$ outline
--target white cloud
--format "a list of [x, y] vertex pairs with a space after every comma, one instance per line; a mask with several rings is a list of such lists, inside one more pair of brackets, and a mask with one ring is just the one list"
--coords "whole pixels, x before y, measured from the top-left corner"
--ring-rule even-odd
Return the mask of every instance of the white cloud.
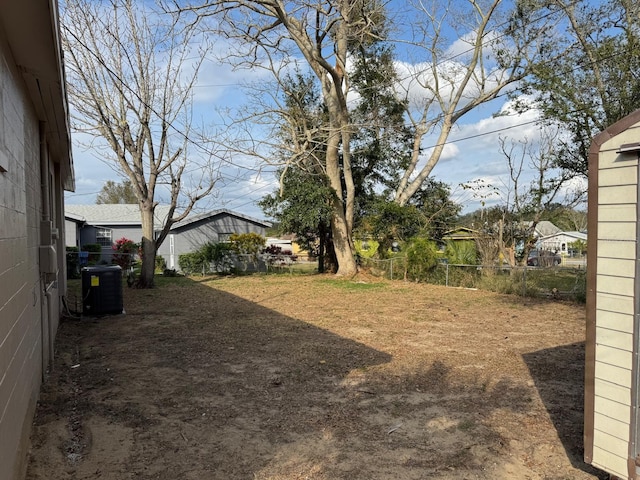
[[262, 68], [235, 68], [227, 63], [224, 63], [212, 57], [203, 61], [194, 90], [194, 104], [201, 108], [206, 107], [237, 106], [245, 95], [242, 89], [244, 85], [261, 82], [269, 82], [272, 78], [271, 74]]
[[[452, 43], [445, 51], [443, 58], [462, 60], [469, 59], [474, 51], [477, 34], [477, 31], [470, 31], [456, 39]], [[485, 61], [494, 63], [494, 47], [499, 45], [504, 37], [500, 32], [492, 31], [483, 33], [482, 45]]]
[[[441, 100], [445, 107], [454, 100], [468, 71], [468, 65], [457, 58], [451, 58], [435, 64], [427, 62], [411, 63], [397, 61], [395, 67], [400, 81], [397, 87], [399, 96], [408, 99], [411, 110], [419, 114], [423, 111], [426, 105], [430, 105], [429, 116], [434, 118], [441, 113], [440, 106], [436, 100], [436, 94]], [[480, 67], [477, 68], [477, 78], [485, 77], [482, 86], [471, 79], [466, 85], [457, 108], [463, 107], [469, 100], [477, 97], [480, 90], [489, 91], [501, 83], [504, 71], [498, 69], [491, 71], [487, 64], [483, 64], [485, 71], [480, 71]]]
[[[458, 145], [454, 143], [448, 143], [444, 145], [439, 161], [439, 163], [446, 163], [450, 161], [454, 161], [458, 159], [461, 153]], [[432, 146], [425, 149], [421, 156], [421, 165], [419, 165], [419, 169], [423, 163], [425, 163], [432, 153], [435, 147]]]
[[540, 137], [540, 128], [538, 124], [539, 114], [538, 110], [532, 109], [520, 114], [514, 111], [512, 101], [507, 101], [499, 110], [497, 115], [490, 114], [471, 123], [459, 123], [451, 135], [449, 141], [456, 143], [460, 149], [467, 152], [472, 151], [476, 153], [481, 150], [486, 153], [493, 152], [498, 153], [498, 142], [500, 137], [516, 141], [522, 141], [537, 142]]
[[[513, 101], [509, 100], [495, 107], [499, 114], [495, 116], [486, 111], [484, 115], [473, 114], [477, 117], [473, 122], [460, 124], [452, 134], [450, 140], [457, 148], [456, 156], [449, 156], [437, 164], [433, 172], [434, 177], [451, 185], [455, 193], [454, 198], [463, 204], [465, 211], [498, 204], [504, 200], [510, 188], [509, 170], [507, 161], [499, 148], [499, 138], [503, 137], [510, 141], [527, 141], [534, 144], [540, 140], [539, 111], [531, 109], [521, 114], [515, 112]], [[565, 197], [571, 197], [576, 191], [584, 191], [586, 185], [584, 179], [576, 179], [567, 184], [560, 195], [560, 201]], [[457, 189], [458, 185], [478, 180], [484, 186], [471, 195], [471, 191]], [[526, 163], [521, 178], [521, 184], [525, 185], [534, 178], [534, 170]], [[492, 192], [490, 186], [499, 189], [499, 193], [488, 195]], [[521, 98], [520, 102], [528, 99]]]

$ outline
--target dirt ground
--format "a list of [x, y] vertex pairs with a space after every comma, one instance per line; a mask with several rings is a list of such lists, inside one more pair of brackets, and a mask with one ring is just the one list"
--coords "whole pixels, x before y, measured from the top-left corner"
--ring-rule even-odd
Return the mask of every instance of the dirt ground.
[[582, 462], [582, 422], [585, 306], [555, 301], [525, 299], [479, 291], [367, 279], [337, 280], [328, 276], [269, 276], [169, 279], [153, 290], [124, 290], [126, 315], [65, 320], [58, 334], [56, 365], [43, 389], [32, 431], [28, 479], [347, 479], [351, 480], [458, 479], [594, 479], [607, 477]]

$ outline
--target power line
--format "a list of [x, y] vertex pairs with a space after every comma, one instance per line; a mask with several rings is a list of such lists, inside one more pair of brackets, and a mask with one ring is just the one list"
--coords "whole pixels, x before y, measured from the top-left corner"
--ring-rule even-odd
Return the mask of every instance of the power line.
[[[144, 104], [146, 103], [140, 97], [119, 75], [106, 65], [99, 56], [92, 51], [79, 39], [77, 35], [64, 26], [66, 32], [71, 35], [74, 39], [92, 54], [117, 82], [134, 95]], [[188, 142], [201, 151], [209, 155], [217, 157], [216, 152], [205, 147], [201, 142], [197, 142], [193, 140], [185, 133], [172, 124], [170, 124], [170, 128], [183, 137]], [[488, 132], [485, 132], [467, 137], [454, 140], [449, 140], [443, 144], [459, 142], [488, 135], [533, 123], [536, 121], [529, 121]], [[437, 66], [445, 62], [451, 61], [474, 50], [470, 49], [446, 58], [435, 64]], [[240, 169], [251, 170], [250, 168], [235, 163], [226, 159], [220, 158], [221, 161]], [[529, 24], [539, 21], [558, 12], [552, 11], [536, 19], [531, 20]], [[219, 87], [236, 86], [236, 84], [211, 84], [210, 87]], [[147, 105], [160, 119], [162, 117], [151, 106]], [[502, 36], [492, 37], [490, 41], [493, 42]], [[501, 98], [504, 94], [499, 94], [494, 98]], [[196, 86], [198, 88], [204, 88], [206, 85]], [[432, 122], [438, 121], [438, 117], [435, 117]], [[507, 21], [497, 26], [506, 25]], [[579, 2], [571, 2], [571, 6]], [[231, 176], [226, 178], [231, 180]], [[432, 148], [436, 145], [426, 148]]]
[[[136, 91], [131, 88], [119, 75], [104, 62], [102, 58], [94, 52], [72, 31], [63, 24], [63, 29], [69, 34], [88, 52], [93, 55], [106, 71], [123, 87], [135, 96], [144, 105], [148, 108], [159, 118], [164, 118], [153, 107], [145, 102]], [[186, 134], [172, 124], [168, 124], [172, 129], [190, 143], [194, 145], [203, 152], [216, 157], [213, 151], [203, 147], [201, 143], [193, 140]], [[434, 65], [437, 66], [455, 59], [474, 50], [471, 48], [467, 50], [443, 59]], [[546, 18], [555, 12], [551, 11], [543, 15], [536, 19], [532, 19], [528, 24], [532, 24]], [[235, 84], [213, 84], [210, 86], [238, 86]], [[501, 24], [497, 24], [496, 28], [506, 25], [510, 22], [506, 21]], [[575, 0], [569, 5], [574, 5], [580, 0]], [[504, 33], [496, 38], [508, 35]], [[491, 42], [495, 42], [495, 38], [490, 40]], [[437, 121], [437, 118], [430, 121]], [[235, 166], [243, 167], [230, 163]]]

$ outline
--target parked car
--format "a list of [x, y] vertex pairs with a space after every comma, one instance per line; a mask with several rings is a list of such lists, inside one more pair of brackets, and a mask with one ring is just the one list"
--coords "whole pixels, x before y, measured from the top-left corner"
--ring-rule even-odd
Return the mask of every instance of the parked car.
[[550, 266], [555, 266], [559, 265], [562, 261], [562, 257], [558, 254], [551, 251], [545, 250], [530, 250], [527, 260], [527, 266], [539, 266], [543, 267]]

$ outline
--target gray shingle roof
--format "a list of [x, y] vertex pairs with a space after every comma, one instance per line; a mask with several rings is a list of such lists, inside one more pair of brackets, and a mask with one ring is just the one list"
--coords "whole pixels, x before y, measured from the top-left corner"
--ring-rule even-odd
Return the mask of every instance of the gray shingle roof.
[[537, 223], [535, 230], [537, 236], [542, 237], [552, 235], [561, 232], [562, 230], [550, 221], [544, 221], [544, 220]]
[[[137, 204], [107, 204], [75, 205], [67, 204], [65, 207], [65, 213], [82, 217], [88, 223], [92, 225], [137, 225], [141, 224], [140, 210]], [[164, 223], [170, 208], [168, 205], [157, 205], [155, 211], [155, 220], [157, 224]]]
[[225, 209], [218, 209], [216, 210], [206, 212], [195, 215], [191, 215], [179, 222], [173, 225], [172, 229], [181, 228], [195, 222], [222, 214], [226, 214], [240, 218], [260, 225], [266, 227], [270, 227], [271, 223], [248, 216], [240, 213]]
[[[84, 220], [89, 224], [98, 226], [105, 225], [141, 225], [140, 211], [137, 204], [93, 204], [89, 205], [65, 205], [65, 214], [71, 218], [78, 217]], [[240, 213], [225, 209], [219, 209], [198, 214], [191, 214], [186, 218], [172, 226], [172, 229], [184, 227], [195, 222], [222, 214], [226, 214], [240, 218], [250, 222], [259, 224], [265, 227], [271, 227], [270, 223]], [[170, 208], [168, 205], [157, 205], [155, 211], [155, 222], [156, 226], [163, 225], [168, 215]]]

